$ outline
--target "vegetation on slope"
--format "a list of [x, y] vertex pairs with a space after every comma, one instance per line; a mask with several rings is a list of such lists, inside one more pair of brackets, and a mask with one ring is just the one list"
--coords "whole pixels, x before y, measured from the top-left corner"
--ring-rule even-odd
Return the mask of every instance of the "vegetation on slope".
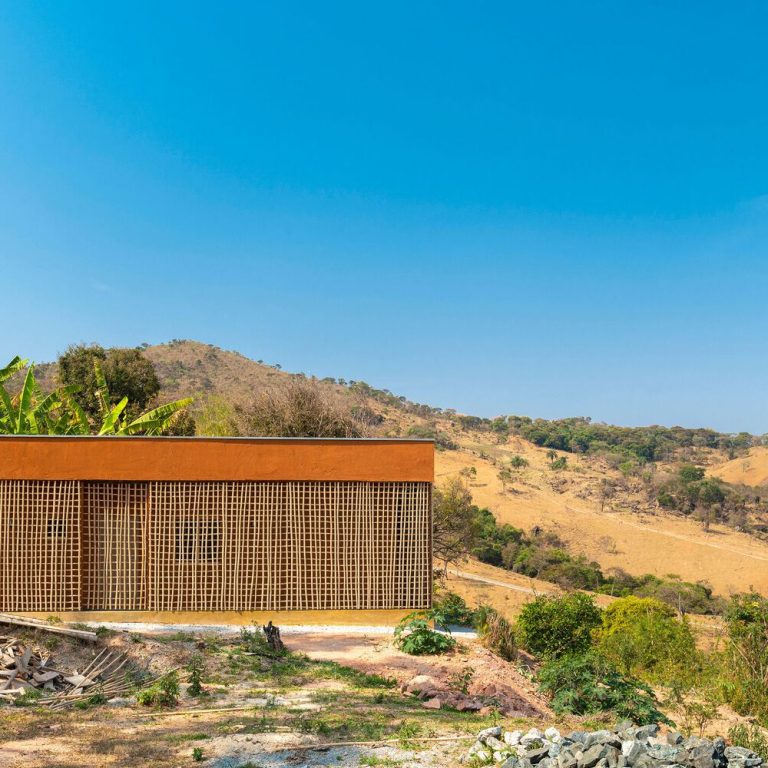
[[[47, 394], [43, 393], [35, 378], [33, 366], [27, 366], [28, 361], [17, 356], [0, 371], [0, 434], [110, 435], [161, 434], [171, 429], [186, 407], [193, 401], [189, 398], [166, 404], [129, 417], [129, 399], [125, 395], [115, 403], [98, 359], [93, 360], [93, 394], [96, 405], [93, 415], [88, 415], [78, 398], [83, 387], [75, 383], [60, 387]], [[23, 373], [23, 381], [17, 394], [11, 395], [3, 385], [18, 373]]]

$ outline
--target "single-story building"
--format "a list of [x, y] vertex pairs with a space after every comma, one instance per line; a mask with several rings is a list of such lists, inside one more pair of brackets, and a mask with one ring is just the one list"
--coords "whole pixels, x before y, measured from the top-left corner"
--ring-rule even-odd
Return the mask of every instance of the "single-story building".
[[435, 450], [431, 441], [388, 439], [318, 439], [4, 436], [0, 438], [0, 612], [73, 613], [95, 617], [107, 612], [163, 620], [178, 619], [178, 612], [217, 615], [227, 612], [261, 613], [309, 611], [399, 611], [429, 607], [431, 600], [431, 508]]

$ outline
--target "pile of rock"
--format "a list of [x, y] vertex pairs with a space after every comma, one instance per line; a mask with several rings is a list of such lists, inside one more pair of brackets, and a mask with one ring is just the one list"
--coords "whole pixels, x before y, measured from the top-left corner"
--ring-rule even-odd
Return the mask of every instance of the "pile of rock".
[[518, 731], [504, 732], [501, 726], [485, 729], [479, 732], [477, 740], [463, 760], [471, 764], [499, 763], [504, 768], [599, 768], [757, 768], [764, 762], [758, 755], [743, 747], [727, 746], [722, 737], [711, 740], [695, 737], [684, 738], [681, 734], [672, 732], [661, 736], [657, 725], [635, 726], [625, 721], [614, 729], [590, 732], [574, 731], [563, 737], [556, 728], [548, 728], [543, 733], [535, 728], [525, 733]]

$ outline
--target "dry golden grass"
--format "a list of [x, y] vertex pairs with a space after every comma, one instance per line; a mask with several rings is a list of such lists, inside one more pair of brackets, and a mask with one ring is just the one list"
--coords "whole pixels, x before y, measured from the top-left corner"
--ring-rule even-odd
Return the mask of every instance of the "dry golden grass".
[[[473, 465], [477, 474], [470, 484], [475, 503], [491, 509], [499, 522], [529, 530], [536, 526], [557, 533], [568, 545], [569, 550], [599, 563], [603, 569], [618, 567], [636, 575], [650, 573], [660, 576], [675, 574], [686, 580], [708, 582], [718, 594], [727, 595], [754, 587], [764, 593], [768, 592], [768, 543], [719, 525], [713, 525], [708, 532], [696, 521], [658, 511], [654, 514], [633, 511], [631, 491], [607, 504], [602, 511], [594, 489], [602, 477], [610, 476], [609, 470], [598, 462], [568, 454], [569, 470], [551, 472], [545, 450], [514, 438], [506, 445], [485, 445], [474, 442], [475, 437], [457, 435], [464, 450], [439, 452], [436, 459], [437, 482]], [[514, 454], [522, 455], [531, 463], [504, 494], [497, 476], [499, 462]], [[506, 603], [520, 599], [510, 595], [503, 598]], [[476, 455], [482, 451], [488, 458]]]
[[747, 456], [739, 457], [715, 466], [708, 472], [726, 482], [741, 485], [746, 485], [756, 487], [768, 485], [768, 447], [755, 447], [750, 450]]

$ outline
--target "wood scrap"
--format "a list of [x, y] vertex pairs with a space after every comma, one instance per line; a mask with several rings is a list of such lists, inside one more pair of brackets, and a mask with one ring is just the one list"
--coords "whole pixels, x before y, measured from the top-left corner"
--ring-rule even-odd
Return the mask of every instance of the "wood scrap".
[[0, 623], [33, 628], [56, 634], [60, 634], [92, 642], [98, 641], [98, 635], [94, 632], [83, 630], [78, 630], [55, 625], [51, 625], [39, 620], [24, 617], [24, 618], [4, 613], [0, 613]]
[[37, 704], [55, 709], [60, 709], [84, 697], [99, 695], [109, 698], [129, 692], [132, 686], [124, 674], [119, 674], [129, 661], [126, 653], [114, 653], [104, 648], [82, 671], [64, 672], [50, 665], [51, 657], [38, 649], [22, 644], [17, 638], [0, 636], [0, 701], [11, 701], [29, 691], [39, 691], [42, 695]]

